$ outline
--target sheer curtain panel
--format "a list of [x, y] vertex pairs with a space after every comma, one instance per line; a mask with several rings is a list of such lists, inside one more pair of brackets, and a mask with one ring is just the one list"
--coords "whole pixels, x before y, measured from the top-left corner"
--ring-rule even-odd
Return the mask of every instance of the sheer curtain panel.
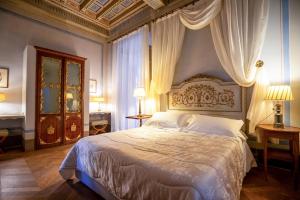
[[160, 111], [160, 95], [165, 94], [170, 91], [172, 85], [175, 69], [176, 64], [180, 55], [184, 37], [185, 28], [181, 22], [180, 23], [178, 12], [167, 16], [153, 23], [152, 24], [152, 68], [151, 91], [151, 96], [155, 101], [155, 106], [154, 111]]
[[134, 32], [118, 40], [113, 42], [112, 53], [112, 82], [113, 86], [112, 97], [112, 128], [116, 131], [131, 128], [137, 127], [137, 124], [135, 120], [127, 120], [125, 116], [137, 114], [137, 98], [133, 96], [134, 89], [138, 87], [145, 87], [146, 91], [148, 91], [147, 87], [149, 87], [149, 29], [147, 25]]

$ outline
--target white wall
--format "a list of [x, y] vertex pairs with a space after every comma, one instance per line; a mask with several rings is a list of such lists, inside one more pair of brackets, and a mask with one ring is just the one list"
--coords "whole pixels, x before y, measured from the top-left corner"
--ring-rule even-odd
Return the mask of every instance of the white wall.
[[261, 53], [260, 59], [264, 61], [264, 66], [268, 72], [269, 76], [267, 77], [271, 83], [272, 84], [280, 84], [283, 80], [283, 71], [284, 71], [282, 51], [282, 38], [281, 9], [281, 0], [273, 0], [270, 4], [270, 11], [268, 25], [266, 33], [265, 41], [264, 42], [264, 46]]
[[290, 0], [290, 7], [289, 5], [290, 13], [290, 17], [289, 15], [290, 21], [290, 55], [291, 77], [291, 82], [292, 90], [294, 98], [294, 101], [291, 102], [291, 125], [294, 126], [300, 127], [300, 11], [300, 1], [298, 0]]
[[6, 93], [7, 97], [6, 103], [0, 103], [0, 114], [18, 114], [22, 112], [22, 72], [23, 52], [26, 46], [27, 45], [38, 46], [84, 57], [86, 57], [90, 67], [90, 77], [97, 80], [98, 96], [101, 92], [102, 74], [102, 45], [98, 43], [55, 28], [49, 26], [0, 9], [0, 66], [8, 67], [10, 71], [9, 82], [9, 88], [7, 89], [0, 88], [0, 92]]

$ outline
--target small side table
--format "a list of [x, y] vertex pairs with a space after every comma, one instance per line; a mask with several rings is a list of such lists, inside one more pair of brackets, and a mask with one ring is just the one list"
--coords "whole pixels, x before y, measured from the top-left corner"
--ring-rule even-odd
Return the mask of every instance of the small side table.
[[152, 117], [152, 115], [145, 115], [143, 114], [141, 115], [128, 116], [125, 118], [130, 119], [140, 120], [139, 121], [139, 125], [141, 128], [142, 124], [142, 120], [144, 119], [147, 119]]
[[[300, 128], [293, 127], [275, 128], [274, 128], [272, 124], [261, 124], [257, 126], [257, 127], [261, 137], [264, 150], [264, 165], [265, 177], [267, 181], [268, 169], [268, 159], [274, 158], [275, 159], [294, 162], [294, 172], [293, 172], [295, 188], [297, 188], [298, 180], [298, 171], [299, 159], [298, 161], [299, 155], [299, 136]], [[273, 138], [284, 139], [289, 140], [289, 144], [290, 150], [289, 152], [271, 149], [268, 149], [268, 140], [269, 138]]]

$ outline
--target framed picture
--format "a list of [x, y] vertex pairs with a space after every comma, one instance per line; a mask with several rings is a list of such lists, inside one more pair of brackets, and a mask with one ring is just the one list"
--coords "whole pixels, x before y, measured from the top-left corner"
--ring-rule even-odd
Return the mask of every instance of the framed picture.
[[92, 93], [96, 93], [97, 91], [97, 81], [93, 79], [90, 79], [89, 84], [89, 92]]
[[8, 88], [9, 74], [9, 69], [4, 67], [0, 67], [0, 88]]

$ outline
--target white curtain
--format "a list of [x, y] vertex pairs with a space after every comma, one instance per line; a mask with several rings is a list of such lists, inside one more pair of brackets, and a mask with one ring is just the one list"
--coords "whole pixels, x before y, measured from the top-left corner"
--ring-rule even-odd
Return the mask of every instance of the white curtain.
[[264, 40], [267, 25], [269, 5], [269, 0], [225, 0], [221, 12], [211, 23], [211, 31], [216, 52], [221, 63], [226, 72], [231, 76], [231, 78], [241, 86], [248, 87], [254, 84], [256, 79], [256, 73], [257, 69], [255, 64], [260, 55]]
[[151, 91], [151, 95], [155, 100], [156, 105], [154, 110], [160, 110], [160, 100], [159, 95], [169, 92], [172, 84], [176, 64], [180, 55], [185, 32], [185, 28], [181, 22], [180, 23], [178, 12], [176, 12], [173, 14], [165, 17], [153, 23], [152, 24], [152, 70]]
[[258, 68], [258, 74], [257, 72], [256, 82], [253, 90], [251, 102], [249, 108], [249, 110], [247, 114], [247, 119], [250, 119], [249, 126], [249, 132], [253, 134], [255, 133], [255, 126], [260, 123], [262, 122], [267, 123], [273, 123], [273, 105], [271, 101], [265, 101], [264, 99], [267, 93], [267, 89], [270, 83], [269, 82], [268, 75], [264, 67], [260, 68]]
[[199, 29], [210, 23], [211, 32], [216, 52], [219, 59], [224, 69], [231, 77], [235, 82], [244, 87], [248, 87], [253, 85], [256, 82], [250, 107], [247, 114], [247, 118], [251, 120], [250, 125], [250, 132], [254, 134], [254, 129], [257, 123], [265, 117], [267, 109], [263, 102], [264, 93], [268, 84], [262, 84], [262, 81], [256, 81], [256, 77], [262, 77], [262, 75], [257, 72], [263, 73], [264, 69], [258, 70], [255, 64], [260, 55], [265, 36], [269, 12], [269, 0], [211, 0], [204, 0], [192, 7], [189, 7], [183, 10], [180, 14], [181, 22], [187, 27], [193, 29]]
[[248, 110], [247, 117], [250, 121], [249, 128], [250, 133], [255, 133], [254, 129], [257, 124], [266, 117], [267, 113], [271, 110], [267, 110], [269, 106], [264, 106], [269, 102], [265, 102], [263, 98], [268, 85], [259, 79], [264, 72], [265, 68], [258, 70], [256, 63], [260, 55], [262, 49], [266, 31], [269, 12], [269, 0], [263, 0], [258, 1], [254, 0], [225, 0], [221, 12], [211, 23], [211, 31], [216, 52], [221, 63], [224, 69], [231, 77], [235, 82], [244, 87], [248, 87], [253, 85], [256, 82], [251, 101], [251, 105]]
[[131, 115], [135, 115], [138, 113], [137, 108], [137, 98], [133, 96], [134, 89], [138, 87], [145, 87], [147, 92], [149, 85], [149, 28], [147, 25], [134, 32], [118, 40], [113, 42], [112, 59], [112, 82], [113, 86], [112, 97], [112, 128], [116, 131], [136, 127], [138, 123], [134, 120], [129, 120], [125, 117]]
[[213, 19], [218, 15], [221, 10], [222, 6], [222, 0], [199, 0], [195, 5], [191, 5], [187, 7], [180, 10], [180, 19], [183, 24], [188, 28], [194, 30], [196, 30], [201, 29], [210, 24]]

